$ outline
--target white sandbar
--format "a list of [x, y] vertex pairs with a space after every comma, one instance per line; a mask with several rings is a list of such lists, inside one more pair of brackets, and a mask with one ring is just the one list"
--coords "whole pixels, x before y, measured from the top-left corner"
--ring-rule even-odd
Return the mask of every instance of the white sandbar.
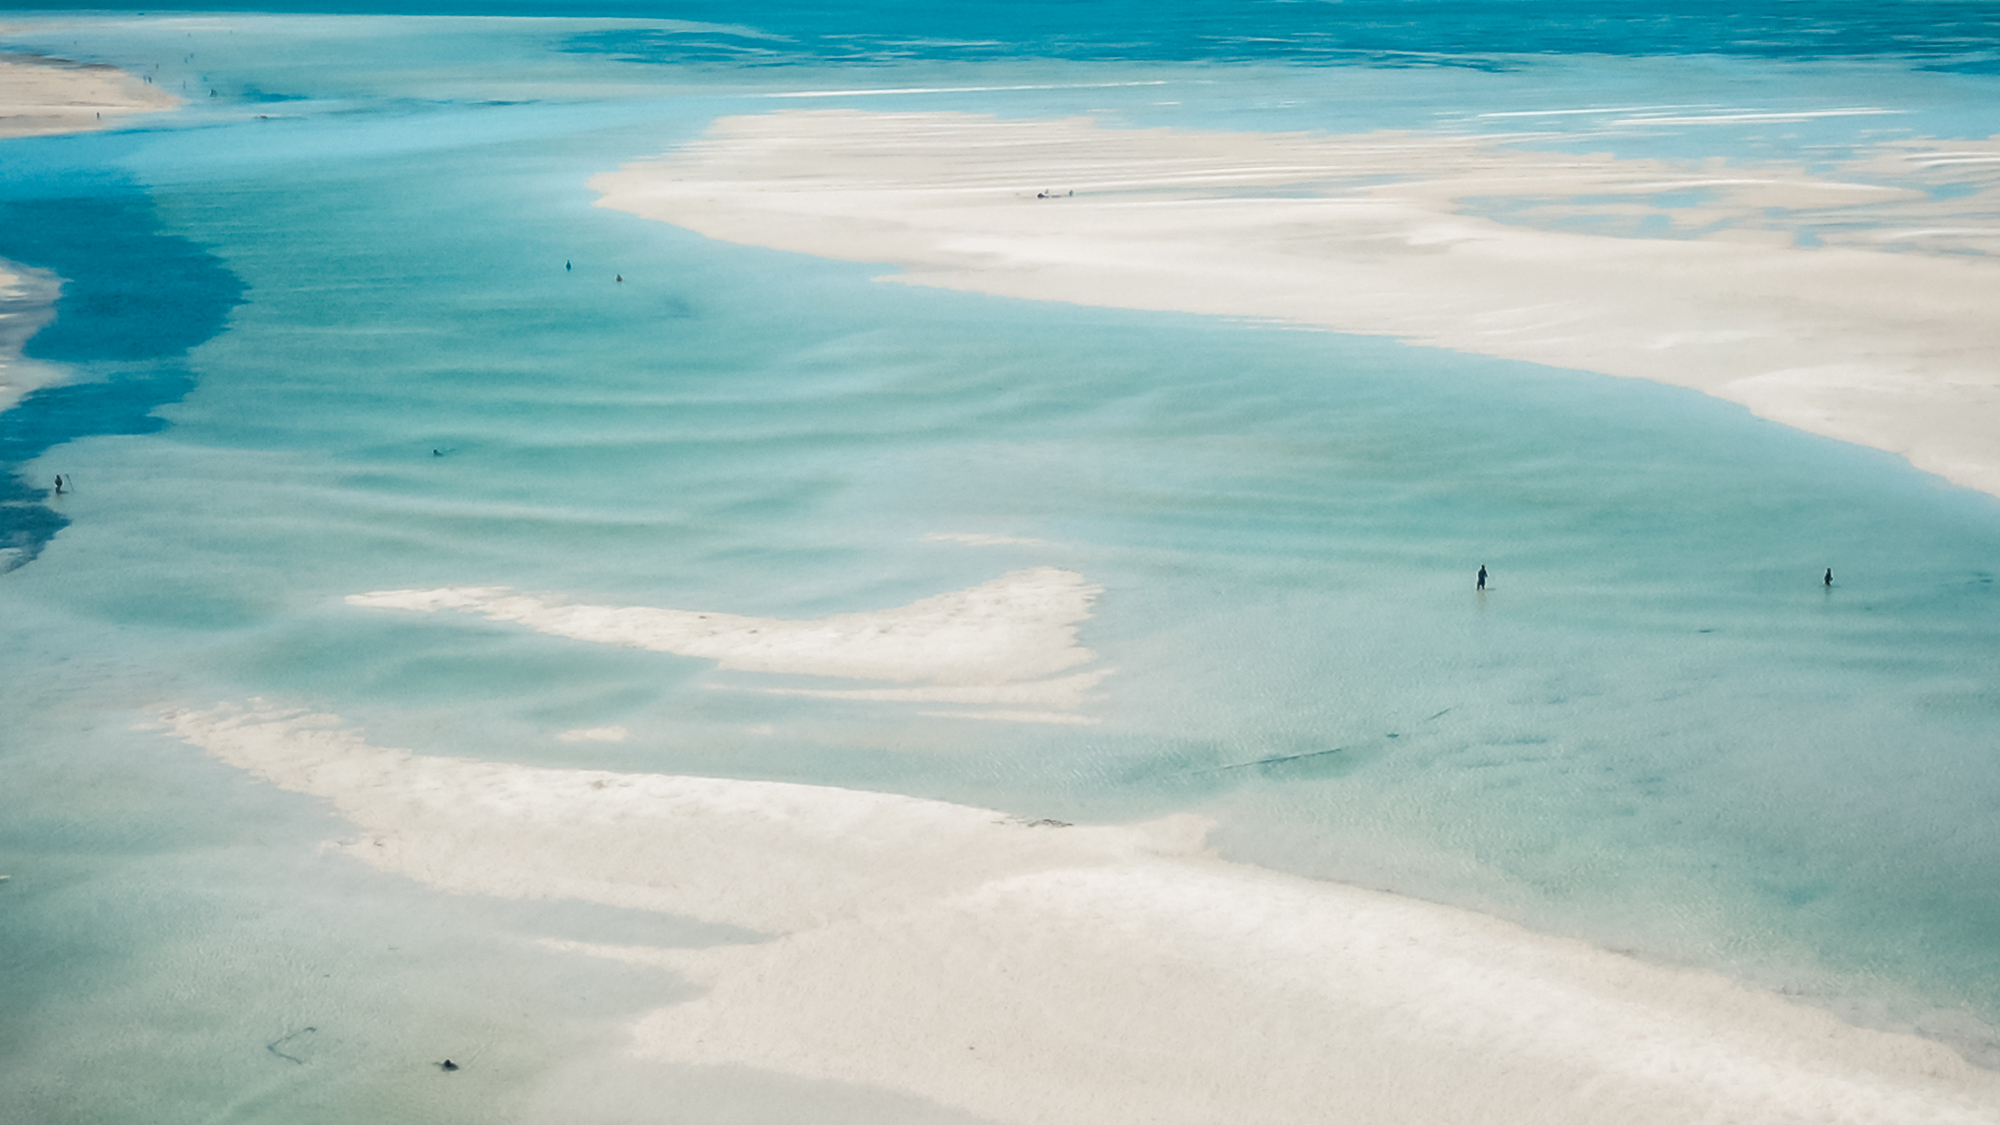
[[1108, 670], [1056, 675], [1097, 658], [1076, 641], [1077, 623], [1089, 618], [1092, 600], [1102, 591], [1074, 572], [1042, 567], [1011, 572], [989, 582], [889, 609], [796, 620], [638, 606], [577, 605], [494, 586], [384, 591], [347, 596], [346, 602], [357, 607], [425, 612], [458, 611], [521, 624], [550, 635], [710, 659], [726, 670], [883, 681], [916, 686], [856, 689], [776, 687], [758, 689], [772, 693], [858, 701], [1030, 705], [1034, 711], [1011, 710], [982, 716], [1020, 721], [1080, 721], [1062, 714], [1080, 709]]
[[61, 381], [65, 372], [59, 367], [26, 359], [22, 353], [27, 340], [54, 318], [54, 304], [60, 295], [62, 280], [51, 272], [0, 259], [0, 413], [10, 409], [30, 391]]
[[[2000, 250], [2000, 142], [1887, 143], [1840, 174], [1529, 152], [1495, 139], [1453, 134], [1282, 135], [1100, 129], [1087, 119], [1019, 121], [956, 113], [868, 113], [842, 110], [781, 112], [719, 119], [700, 142], [592, 179], [601, 205], [680, 225], [717, 239], [902, 268], [884, 280], [1078, 304], [1266, 318], [1695, 388], [1805, 430], [1894, 452], [1954, 482], [2000, 496], [2000, 315], [2000, 259], [1967, 252]], [[1512, 198], [1538, 210], [1539, 220], [1637, 218], [1664, 192], [1700, 200], [1662, 213], [1694, 238], [1617, 237], [1513, 225], [1465, 213], [1462, 200]], [[1803, 249], [1772, 214], [1822, 219], [1841, 230], [1824, 247]], [[1920, 190], [1933, 183], [1976, 186], [1960, 199]]]
[[110, 65], [81, 63], [38, 55], [0, 55], [0, 139], [92, 131], [113, 128], [130, 115], [171, 109], [181, 104], [181, 99]]
[[737, 1066], [897, 1090], [1005, 1123], [1434, 1122], [1535, 1123], [1990, 1123], [2000, 1119], [2000, 1082], [1934, 1042], [1862, 1029], [1706, 973], [1670, 970], [1458, 910], [1225, 862], [1201, 851], [1205, 824], [1191, 816], [1131, 827], [1070, 827], [904, 796], [777, 783], [533, 768], [373, 747], [331, 717], [254, 705], [166, 715], [172, 733], [277, 786], [327, 799], [357, 830], [334, 846], [374, 867], [457, 893], [580, 900], [684, 915], [766, 931], [765, 942], [694, 950], [554, 943], [556, 948], [676, 972], [706, 987], [704, 996], [647, 1013], [632, 1026], [630, 1052], [678, 1064]]

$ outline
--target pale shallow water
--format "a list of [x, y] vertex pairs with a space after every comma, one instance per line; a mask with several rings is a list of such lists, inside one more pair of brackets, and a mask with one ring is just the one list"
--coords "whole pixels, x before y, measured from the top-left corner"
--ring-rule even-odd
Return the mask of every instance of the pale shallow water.
[[[1837, 62], [1523, 60], [1512, 70], [1257, 70], [1176, 62], [906, 62], [898, 69], [655, 67], [563, 47], [591, 29], [479, 24], [426, 40], [401, 23], [93, 23], [10, 41], [131, 63], [186, 48], [185, 77], [220, 91], [148, 132], [5, 143], [8, 200], [120, 209], [121, 270], [178, 262], [144, 347], [67, 357], [101, 392], [9, 417], [9, 439], [54, 446], [19, 466], [26, 482], [72, 474], [77, 492], [48, 505], [69, 522], [31, 563], [0, 577], [9, 809], [0, 843], [9, 960], [0, 1059], [36, 1121], [466, 1119], [558, 1103], [637, 1013], [687, 995], [685, 985], [533, 946], [536, 937], [685, 946], [755, 940], [753, 933], [630, 910], [444, 895], [317, 848], [346, 829], [317, 800], [268, 788], [140, 724], [164, 709], [262, 697], [343, 716], [377, 745], [527, 764], [792, 781], [933, 797], [1036, 817], [1110, 823], [1190, 810], [1214, 817], [1223, 855], [1481, 910], [1671, 964], [1713, 967], [1879, 1026], [1920, 1029], [1992, 1064], [2000, 1014], [1998, 729], [2000, 500], [1951, 488], [1889, 456], [1786, 430], [1687, 391], [1271, 326], [1043, 305], [871, 283], [882, 270], [729, 245], [592, 206], [586, 177], [696, 136], [714, 115], [768, 110], [772, 91], [1018, 83], [1082, 88], [896, 96], [895, 105], [1033, 116], [1103, 110], [1114, 124], [1360, 130], [1653, 96], [1683, 67], [1730, 70], [1761, 96], [1832, 105], [1848, 94]], [[1040, 565], [1065, 568], [1104, 588], [1078, 638], [1110, 673], [1078, 726], [934, 717], [931, 706], [761, 694], [825, 681], [717, 672], [710, 661], [552, 637], [498, 621], [360, 610], [343, 599], [365, 591], [493, 584], [596, 603], [800, 619], [891, 608]], [[685, 1098], [758, 1121], [801, 1099], [870, 1120], [952, 1120], [928, 1104], [774, 1078], [660, 1070], [599, 1099]], [[1908, 110], [1896, 127], [1951, 136], [1981, 78], [1899, 69], [1868, 93]], [[1623, 137], [1629, 152], [1765, 155], [1797, 137]], [[478, 1058], [447, 1102], [422, 1060]], [[623, 742], [558, 737], [618, 726]]]

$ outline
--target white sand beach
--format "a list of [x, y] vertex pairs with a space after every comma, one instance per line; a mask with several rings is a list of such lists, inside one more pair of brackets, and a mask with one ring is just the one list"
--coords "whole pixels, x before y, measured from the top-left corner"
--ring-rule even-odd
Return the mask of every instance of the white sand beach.
[[[2000, 221], [2000, 142], [1890, 140], [1832, 172], [1535, 152], [1533, 137], [1401, 132], [1343, 136], [1107, 129], [1086, 119], [1008, 120], [962, 113], [872, 113], [839, 110], [779, 112], [719, 119], [700, 142], [592, 179], [602, 205], [686, 227], [712, 238], [901, 268], [886, 280], [1040, 300], [1269, 319], [1695, 388], [1803, 430], [1885, 450], [1958, 484], [2000, 495], [2000, 320]], [[1679, 237], [1630, 237], [1548, 228], [1565, 219], [1637, 223], [1654, 215]], [[1469, 212], [1466, 200], [1509, 200], [1528, 221], [1508, 224]], [[1830, 232], [1805, 246], [1798, 231], [1810, 224]], [[1665, 193], [1693, 199], [1669, 206], [1650, 202]]]
[[182, 99], [115, 67], [26, 54], [0, 55], [0, 139], [92, 131], [115, 127], [130, 115], [168, 110], [180, 106]]
[[760, 942], [693, 949], [548, 941], [552, 948], [681, 975], [707, 991], [638, 1018], [623, 1049], [638, 1058], [701, 1066], [733, 1066], [894, 1090], [1001, 1122], [1591, 1122], [1992, 1122], [2000, 1119], [2000, 1078], [1923, 1039], [1866, 1030], [1707, 973], [1667, 969], [1460, 910], [1225, 862], [1204, 851], [1205, 822], [1189, 815], [1128, 827], [1069, 826], [929, 800], [806, 785], [529, 767], [376, 748], [331, 716], [253, 704], [167, 714], [165, 729], [277, 787], [326, 799], [354, 829], [331, 846], [369, 865], [454, 893], [585, 901], [733, 924], [769, 935]]

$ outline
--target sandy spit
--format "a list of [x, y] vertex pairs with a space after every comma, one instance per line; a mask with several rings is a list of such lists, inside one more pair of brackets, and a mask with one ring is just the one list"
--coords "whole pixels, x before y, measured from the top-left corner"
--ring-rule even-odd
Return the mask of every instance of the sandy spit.
[[162, 111], [178, 107], [183, 100], [111, 65], [83, 63], [35, 54], [0, 54], [0, 139], [94, 131], [114, 127], [129, 115]]
[[[592, 179], [602, 205], [683, 226], [717, 239], [900, 268], [888, 281], [1091, 305], [1263, 318], [1694, 388], [1803, 430], [1893, 452], [1953, 482], [2000, 496], [2000, 276], [2000, 259], [1981, 254], [2000, 183], [2000, 142], [1893, 143], [1840, 175], [1527, 151], [1497, 139], [1448, 134], [1280, 135], [1103, 129], [1086, 119], [1011, 121], [960, 113], [872, 113], [842, 110], [781, 112], [719, 119], [700, 142]], [[1692, 192], [1701, 202], [1667, 214], [1681, 237], [1625, 237], [1549, 228], [1569, 210], [1602, 221], [1646, 212], [1650, 198]], [[1812, 247], [1764, 215], [1824, 216], [1852, 234]], [[1538, 211], [1536, 224], [1504, 223], [1471, 212], [1464, 201], [1509, 199]], [[1921, 187], [1944, 175], [1976, 182], [1974, 193], [1943, 203]]]

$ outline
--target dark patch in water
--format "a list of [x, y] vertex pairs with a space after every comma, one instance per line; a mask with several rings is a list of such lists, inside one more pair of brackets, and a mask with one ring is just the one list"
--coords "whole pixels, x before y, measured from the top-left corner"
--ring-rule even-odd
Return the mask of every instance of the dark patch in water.
[[1235, 763], [1189, 772], [1193, 774], [1208, 774], [1295, 762], [1311, 759], [1321, 758], [1346, 752], [1346, 746], [1264, 758], [1251, 761]]
[[307, 1027], [301, 1030], [291, 1033], [266, 1045], [267, 1051], [280, 1058], [302, 1066], [307, 1060], [280, 1049], [317, 1032], [316, 1027]]
[[24, 355], [43, 362], [94, 366], [92, 381], [42, 388], [27, 395], [0, 419], [0, 548], [10, 548], [0, 572], [30, 563], [70, 520], [47, 505], [52, 489], [20, 478], [20, 466], [56, 446], [85, 436], [146, 434], [166, 426], [152, 411], [187, 395], [196, 379], [182, 359], [188, 350], [223, 331], [231, 309], [242, 301], [243, 284], [212, 255], [184, 238], [161, 234], [151, 205], [133, 188], [95, 196], [0, 201], [0, 258], [52, 271], [65, 279], [53, 321], [26, 342]]
[[311, 100], [307, 95], [276, 93], [268, 92], [256, 87], [245, 87], [237, 95], [240, 99], [258, 103], [279, 103]]
[[25, 350], [29, 357], [52, 362], [143, 361], [178, 355], [220, 333], [233, 306], [241, 302], [242, 284], [209, 253], [183, 238], [161, 234], [150, 204], [135, 192], [120, 195], [0, 202], [0, 257], [53, 271], [67, 280], [52, 323], [30, 339]]

